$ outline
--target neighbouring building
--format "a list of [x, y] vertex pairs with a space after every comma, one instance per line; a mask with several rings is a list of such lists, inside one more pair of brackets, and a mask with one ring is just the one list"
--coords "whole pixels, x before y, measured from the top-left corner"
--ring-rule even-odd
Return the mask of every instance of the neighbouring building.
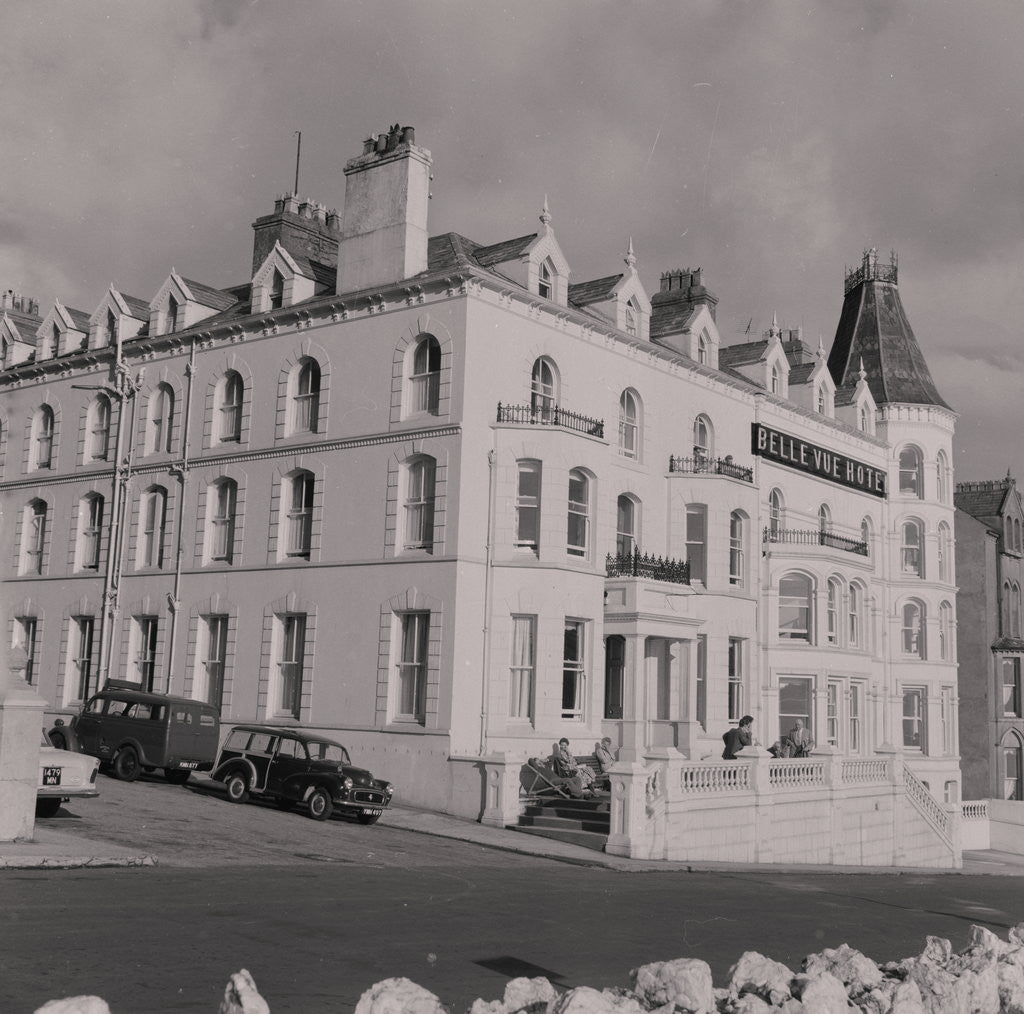
[[[936, 390], [899, 298], [896, 257], [881, 262], [873, 249], [847, 275], [840, 319], [830, 353], [773, 324], [759, 340], [725, 346], [716, 323], [718, 301], [698, 268], [666, 270], [649, 296], [630, 242], [622, 267], [594, 280], [574, 281], [546, 202], [535, 233], [484, 243], [426, 229], [432, 158], [407, 127], [373, 137], [348, 165], [342, 214], [287, 193], [256, 223], [253, 262], [241, 284], [215, 285], [171, 271], [154, 295], [140, 299], [111, 287], [89, 313], [7, 295], [0, 323], [4, 593], [35, 684], [55, 713], [72, 711], [109, 676], [216, 702], [225, 722], [296, 723], [336, 735], [415, 804], [492, 821], [514, 820], [518, 767], [565, 735], [581, 753], [608, 734], [621, 752], [609, 847], [630, 854], [958, 864], [951, 800], [959, 799], [951, 445], [955, 416]], [[722, 763], [722, 734], [748, 712], [763, 747], [787, 735], [799, 718], [817, 745], [813, 760]]]
[[1024, 800], [1024, 711], [1022, 707], [1021, 673], [1024, 650], [1021, 623], [1021, 589], [1024, 585], [1024, 553], [1022, 497], [1009, 473], [1005, 479], [956, 483], [955, 497], [956, 562], [959, 590], [959, 635], [958, 640], [961, 761], [964, 797], [968, 799]]

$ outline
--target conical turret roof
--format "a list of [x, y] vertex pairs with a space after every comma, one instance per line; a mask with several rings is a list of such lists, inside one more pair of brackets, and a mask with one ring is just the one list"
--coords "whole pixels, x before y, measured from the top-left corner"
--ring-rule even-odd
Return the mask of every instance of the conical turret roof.
[[902, 305], [897, 284], [897, 259], [893, 253], [889, 264], [879, 264], [876, 250], [865, 251], [861, 267], [847, 272], [843, 308], [828, 360], [828, 366], [837, 387], [857, 384], [862, 359], [867, 382], [876, 404], [899, 403], [933, 405], [949, 408], [938, 392]]

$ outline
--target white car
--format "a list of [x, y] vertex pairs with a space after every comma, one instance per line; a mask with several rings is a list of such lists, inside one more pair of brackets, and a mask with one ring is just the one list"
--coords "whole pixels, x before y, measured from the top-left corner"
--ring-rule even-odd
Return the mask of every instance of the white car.
[[39, 761], [39, 777], [36, 808], [36, 817], [51, 817], [56, 815], [62, 802], [74, 797], [95, 797], [99, 795], [96, 784], [99, 762], [98, 758], [53, 747], [43, 732]]

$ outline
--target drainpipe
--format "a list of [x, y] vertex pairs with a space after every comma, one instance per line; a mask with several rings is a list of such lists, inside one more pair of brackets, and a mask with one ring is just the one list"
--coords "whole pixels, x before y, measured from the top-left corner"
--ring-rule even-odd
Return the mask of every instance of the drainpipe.
[[485, 564], [485, 582], [483, 606], [482, 651], [481, 675], [482, 679], [480, 725], [480, 741], [479, 754], [484, 757], [487, 752], [487, 735], [489, 704], [489, 649], [491, 618], [491, 604], [493, 580], [493, 537], [496, 484], [496, 451], [493, 447], [488, 453], [488, 501]]
[[182, 458], [180, 464], [171, 466], [170, 473], [177, 476], [179, 485], [178, 512], [176, 527], [175, 570], [173, 590], [168, 596], [168, 607], [171, 619], [167, 655], [167, 667], [166, 690], [168, 694], [173, 693], [175, 649], [182, 577], [183, 533], [184, 512], [187, 478], [189, 467], [189, 440], [194, 378], [196, 342], [193, 337], [190, 348], [189, 359], [185, 367], [186, 379], [186, 395], [182, 447]]

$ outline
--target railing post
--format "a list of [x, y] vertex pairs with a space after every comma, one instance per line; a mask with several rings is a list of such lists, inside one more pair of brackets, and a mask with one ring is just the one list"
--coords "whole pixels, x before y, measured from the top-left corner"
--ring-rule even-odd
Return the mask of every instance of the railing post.
[[623, 762], [619, 761], [609, 769], [611, 788], [610, 817], [610, 832], [605, 848], [606, 853], [633, 858], [650, 858], [651, 843], [647, 834], [646, 789], [651, 772], [641, 762]]
[[892, 866], [901, 866], [904, 853], [902, 842], [903, 832], [903, 798], [906, 792], [903, 780], [903, 755], [892, 744], [884, 743], [876, 748], [875, 753], [884, 757], [887, 764], [887, 777], [891, 790], [892, 814]]
[[479, 822], [491, 826], [504, 827], [517, 823], [520, 813], [520, 774], [523, 763], [521, 759], [514, 759], [504, 752], [497, 752], [482, 758], [485, 781], [485, 806]]
[[841, 855], [843, 848], [841, 820], [837, 819], [838, 809], [838, 799], [841, 795], [841, 758], [837, 756], [835, 748], [827, 743], [813, 748], [809, 752], [810, 757], [822, 762], [823, 788], [827, 795], [829, 806], [829, 846], [828, 863], [835, 864], [837, 856]]
[[774, 861], [773, 807], [774, 803], [774, 796], [770, 780], [770, 764], [772, 756], [767, 749], [754, 743], [737, 751], [737, 761], [749, 764], [749, 777], [753, 800], [753, 861], [759, 863], [769, 863]]

